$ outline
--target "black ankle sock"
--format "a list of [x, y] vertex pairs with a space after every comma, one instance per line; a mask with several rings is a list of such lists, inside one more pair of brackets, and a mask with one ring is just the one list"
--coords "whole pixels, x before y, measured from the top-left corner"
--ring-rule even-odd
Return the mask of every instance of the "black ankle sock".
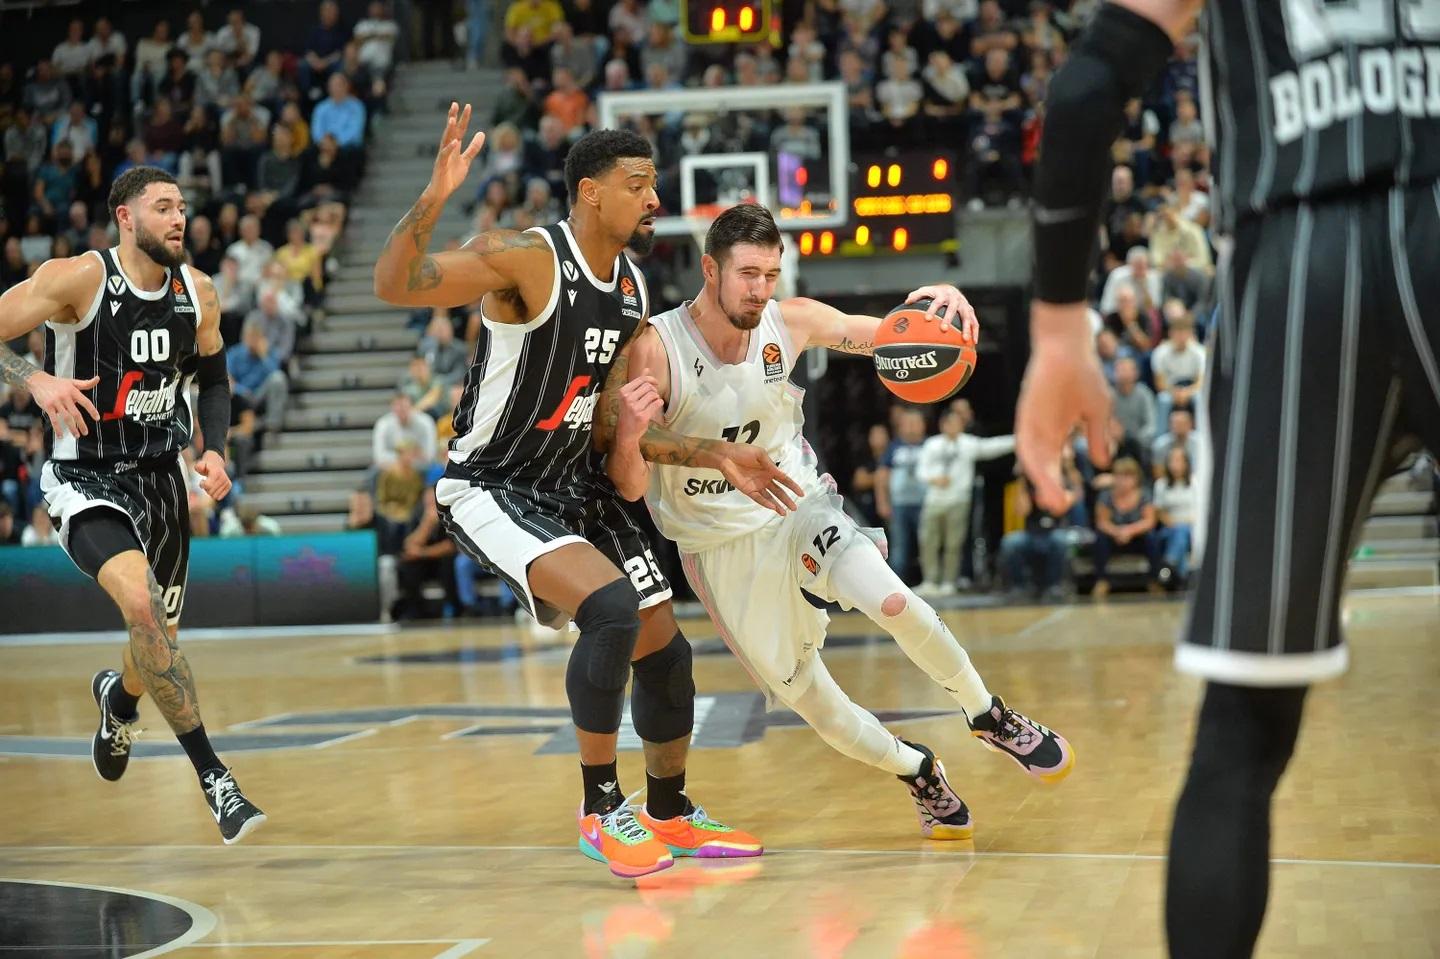
[[225, 768], [213, 750], [202, 723], [189, 733], [176, 736], [198, 774], [203, 775], [207, 770]]
[[111, 685], [107, 697], [108, 706], [112, 714], [121, 718], [131, 718], [138, 715], [138, 707], [139, 697], [130, 695], [124, 687], [123, 680], [118, 680]]
[[647, 773], [646, 813], [657, 819], [669, 819], [686, 813], [691, 806], [685, 792], [685, 774], [682, 770], [680, 774], [669, 777], [657, 778]]
[[610, 763], [581, 766], [584, 786], [584, 807], [586, 812], [608, 812], [617, 807], [624, 798], [619, 788], [616, 761]]

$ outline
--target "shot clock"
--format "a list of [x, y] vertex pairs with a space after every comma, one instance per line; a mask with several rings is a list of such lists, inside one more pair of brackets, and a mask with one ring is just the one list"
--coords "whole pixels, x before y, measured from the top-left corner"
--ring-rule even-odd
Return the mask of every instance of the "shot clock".
[[684, 41], [695, 44], [753, 42], [769, 39], [772, 29], [772, 5], [770, 0], [681, 0], [681, 23]]
[[911, 151], [892, 156], [855, 154], [851, 167], [851, 207], [849, 221], [844, 227], [801, 232], [796, 240], [802, 256], [873, 256], [925, 252], [951, 252], [957, 248], [955, 233], [955, 157], [946, 151]]

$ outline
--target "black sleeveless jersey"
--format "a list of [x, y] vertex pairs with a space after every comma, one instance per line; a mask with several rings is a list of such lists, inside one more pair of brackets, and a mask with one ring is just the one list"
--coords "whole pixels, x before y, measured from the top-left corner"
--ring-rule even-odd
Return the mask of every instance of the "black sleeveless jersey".
[[120, 268], [118, 248], [85, 254], [98, 256], [105, 266], [105, 280], [78, 324], [46, 323], [46, 371], [59, 377], [83, 380], [98, 376], [100, 383], [87, 394], [100, 414], [100, 421], [88, 423], [88, 436], [54, 438], [52, 458], [59, 461], [84, 460], [120, 462], [151, 458], [178, 451], [190, 442], [193, 421], [187, 391], [196, 369], [199, 310], [193, 277], [185, 265], [176, 273], [167, 270], [164, 287], [154, 292], [137, 288]]
[[1216, 221], [1225, 231], [1238, 219], [1286, 204], [1356, 189], [1423, 184], [1440, 177], [1440, 0], [1209, 0], [1205, 9], [1206, 53], [1201, 73], [1202, 109], [1216, 149], [1210, 166], [1217, 183]]
[[566, 222], [531, 229], [545, 238], [555, 259], [554, 284], [548, 302], [534, 319], [523, 325], [496, 324], [487, 320], [453, 420], [456, 435], [450, 444], [446, 476], [563, 503], [578, 504], [590, 499], [597, 480], [604, 483], [600, 457], [592, 454], [591, 430], [595, 409], [615, 355], [623, 348], [649, 310], [648, 293], [639, 269], [623, 254], [615, 259], [608, 282], [597, 279], [586, 262]]

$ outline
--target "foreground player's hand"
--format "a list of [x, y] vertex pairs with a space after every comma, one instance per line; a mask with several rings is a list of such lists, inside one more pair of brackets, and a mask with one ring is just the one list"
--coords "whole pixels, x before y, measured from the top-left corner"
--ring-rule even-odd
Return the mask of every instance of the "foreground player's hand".
[[466, 147], [463, 141], [471, 116], [471, 106], [467, 103], [462, 110], [457, 103], [452, 102], [449, 108], [446, 124], [432, 174], [431, 186], [444, 197], [448, 197], [464, 182], [472, 162], [478, 156], [485, 139], [484, 132], [477, 132]]
[[650, 423], [658, 419], [664, 407], [664, 403], [658, 392], [658, 380], [645, 369], [641, 375], [625, 384], [620, 390], [621, 402], [619, 420], [616, 427], [615, 445], [637, 445]]
[[783, 516], [796, 508], [795, 498], [803, 496], [803, 489], [773, 462], [763, 448], [749, 444], [725, 443], [720, 453], [719, 470], [729, 483], [757, 503]]
[[230, 492], [232, 484], [222, 457], [214, 451], [207, 451], [195, 461], [195, 470], [202, 478], [200, 486], [203, 491], [217, 502], [222, 501]]
[[101, 416], [84, 391], [92, 389], [98, 385], [99, 377], [93, 377], [83, 381], [56, 377], [43, 372], [38, 372], [29, 377], [26, 384], [36, 403], [50, 419], [56, 438], [89, 435], [84, 413], [97, 422]]
[[952, 325], [958, 327], [965, 338], [973, 344], [978, 342], [979, 328], [977, 315], [966, 297], [956, 287], [946, 284], [940, 284], [921, 287], [910, 293], [906, 300], [907, 304], [926, 299], [931, 301], [926, 312], [927, 316], [939, 319], [941, 333], [948, 331]]
[[1085, 428], [1091, 459], [1099, 469], [1109, 465], [1110, 449], [1107, 432], [1112, 398], [1096, 353], [1084, 304], [1055, 305], [1036, 301], [1032, 305], [1032, 350], [1016, 410], [1016, 454], [1034, 486], [1040, 506], [1053, 514], [1064, 510], [1067, 501], [1061, 475], [1062, 452], [1077, 422]]

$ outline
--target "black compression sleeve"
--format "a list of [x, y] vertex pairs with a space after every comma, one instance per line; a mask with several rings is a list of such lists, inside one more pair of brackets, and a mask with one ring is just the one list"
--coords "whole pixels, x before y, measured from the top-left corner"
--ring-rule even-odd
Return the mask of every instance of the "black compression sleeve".
[[198, 404], [198, 421], [205, 440], [205, 452], [214, 451], [224, 458], [231, 413], [231, 396], [224, 352], [198, 357], [197, 382], [199, 386]]
[[1116, 3], [1104, 3], [1063, 67], [1053, 78], [1048, 96], [1035, 189], [1034, 236], [1035, 298], [1052, 304], [1084, 301], [1088, 280], [1096, 255], [1099, 214], [1108, 186], [1110, 147], [1120, 132], [1125, 101], [1141, 95], [1160, 74], [1174, 47], [1168, 35], [1153, 22]]

